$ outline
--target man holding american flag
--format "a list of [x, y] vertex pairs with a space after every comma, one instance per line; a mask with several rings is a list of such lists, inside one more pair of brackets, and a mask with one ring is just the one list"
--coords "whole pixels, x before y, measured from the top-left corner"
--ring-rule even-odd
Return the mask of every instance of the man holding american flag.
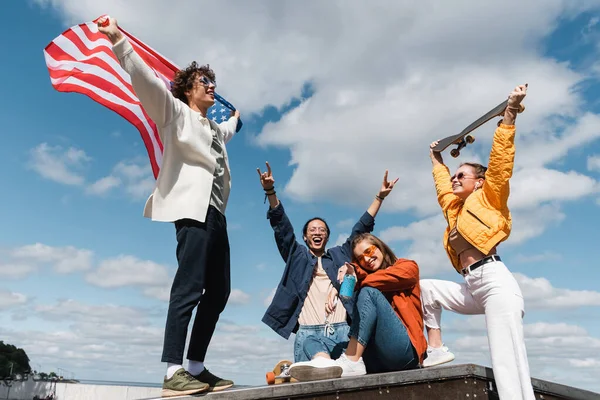
[[[219, 124], [207, 118], [207, 111], [215, 102], [215, 74], [208, 66], [199, 66], [194, 62], [186, 68], [176, 72], [170, 91], [165, 84], [134, 50], [129, 40], [118, 27], [115, 18], [103, 17], [97, 20], [99, 31], [107, 36], [112, 44], [112, 49], [123, 69], [129, 74], [132, 86], [145, 111], [158, 128], [158, 134], [164, 147], [162, 163], [155, 187], [145, 206], [144, 216], [156, 221], [174, 222], [176, 228], [178, 269], [172, 285], [164, 339], [162, 362], [167, 362], [167, 372], [163, 382], [162, 397], [197, 393], [209, 390], [218, 391], [232, 386], [234, 382], [217, 377], [204, 368], [204, 359], [219, 316], [225, 307], [230, 293], [230, 257], [225, 212], [230, 190], [230, 173], [225, 145], [235, 134], [240, 112], [233, 110], [231, 118]], [[188, 327], [193, 309], [198, 306], [189, 344], [187, 357], [189, 361], [187, 372], [183, 367], [183, 357]]]

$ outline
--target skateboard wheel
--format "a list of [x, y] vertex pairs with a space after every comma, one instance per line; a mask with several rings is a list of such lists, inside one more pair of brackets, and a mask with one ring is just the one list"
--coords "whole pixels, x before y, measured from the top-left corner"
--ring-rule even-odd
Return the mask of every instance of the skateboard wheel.
[[474, 142], [475, 140], [475, 138], [473, 136], [469, 135], [465, 138], [466, 143], [470, 144]]
[[460, 151], [457, 149], [452, 149], [450, 153], [453, 158], [457, 158], [460, 154]]
[[268, 385], [276, 384], [275, 383], [275, 374], [272, 372], [267, 372], [266, 375], [266, 381]]

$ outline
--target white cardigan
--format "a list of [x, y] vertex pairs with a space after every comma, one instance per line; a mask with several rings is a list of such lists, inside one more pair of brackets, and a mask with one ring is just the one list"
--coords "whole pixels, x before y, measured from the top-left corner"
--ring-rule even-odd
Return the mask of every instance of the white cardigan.
[[[210, 121], [173, 96], [164, 83], [140, 57], [133, 49], [126, 37], [113, 45], [113, 51], [125, 71], [130, 75], [133, 88], [146, 112], [155, 123], [164, 148], [162, 163], [153, 193], [149, 196], [144, 209], [144, 216], [156, 221], [171, 222], [185, 218], [193, 219], [201, 222], [205, 221], [211, 193], [216, 162], [210, 151], [213, 138], [211, 124], [225, 144], [234, 136], [238, 118], [233, 117], [218, 125]], [[223, 146], [225, 164], [224, 185], [223, 192], [225, 209], [231, 186], [229, 164], [226, 150]]]

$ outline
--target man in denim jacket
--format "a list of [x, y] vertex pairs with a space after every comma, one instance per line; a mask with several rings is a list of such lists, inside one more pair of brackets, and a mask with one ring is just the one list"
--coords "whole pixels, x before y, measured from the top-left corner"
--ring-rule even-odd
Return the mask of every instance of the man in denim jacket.
[[349, 328], [347, 320], [353, 311], [353, 300], [341, 300], [343, 307], [337, 307], [339, 285], [337, 275], [339, 267], [352, 260], [352, 252], [350, 246], [351, 239], [357, 234], [373, 231], [375, 217], [385, 197], [390, 193], [398, 179], [388, 183], [386, 170], [381, 188], [371, 205], [354, 226], [350, 236], [343, 245], [325, 249], [330, 236], [330, 230], [326, 222], [320, 218], [314, 218], [306, 222], [303, 228], [303, 238], [305, 245], [296, 240], [292, 225], [276, 195], [271, 168], [267, 161], [267, 172], [262, 173], [258, 168], [260, 180], [270, 205], [267, 216], [274, 231], [274, 236], [280, 253], [286, 264], [285, 269], [272, 301], [265, 314], [262, 321], [287, 340], [292, 332], [296, 333], [294, 349], [294, 362], [309, 361], [313, 355], [303, 344], [306, 337], [316, 335], [327, 345], [333, 358], [339, 357], [347, 344]]

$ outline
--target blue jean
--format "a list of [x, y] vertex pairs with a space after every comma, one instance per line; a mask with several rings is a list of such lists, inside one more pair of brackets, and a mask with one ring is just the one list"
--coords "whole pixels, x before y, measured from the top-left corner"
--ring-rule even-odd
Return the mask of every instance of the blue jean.
[[334, 329], [334, 333], [330, 335], [325, 335], [325, 325], [301, 325], [296, 334], [294, 349], [294, 362], [308, 361], [312, 359], [316, 353], [322, 352], [329, 353], [334, 359], [339, 357], [348, 344], [348, 333], [350, 328], [346, 322], [335, 323], [329, 325]]
[[356, 302], [352, 320], [352, 324], [349, 335], [357, 339], [359, 343], [365, 347], [363, 358], [368, 373], [375, 373], [405, 370], [417, 367], [419, 360], [403, 323], [393, 309], [387, 298], [377, 289], [369, 287], [364, 287], [360, 291]]

